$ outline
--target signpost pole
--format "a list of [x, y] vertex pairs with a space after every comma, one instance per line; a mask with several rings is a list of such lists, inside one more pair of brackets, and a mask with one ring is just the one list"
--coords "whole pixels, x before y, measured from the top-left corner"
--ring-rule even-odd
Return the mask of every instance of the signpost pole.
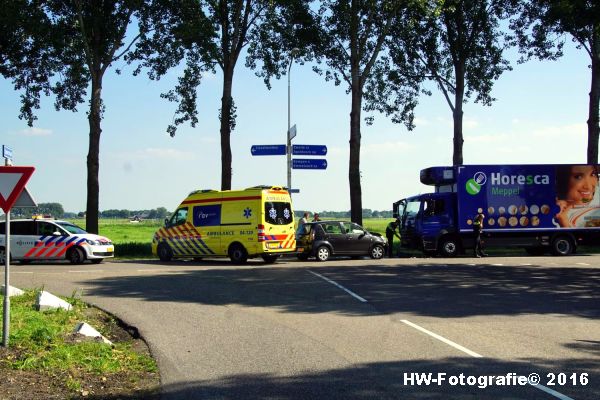
[[5, 240], [5, 269], [4, 290], [3, 313], [3, 334], [2, 347], [8, 347], [9, 341], [10, 310], [9, 280], [10, 272], [10, 242], [11, 244], [10, 235], [10, 211], [6, 211], [5, 216], [6, 216], [5, 227], [6, 231]]
[[287, 187], [289, 191], [292, 188], [291, 183], [291, 169], [292, 165], [291, 150], [292, 150], [291, 145], [291, 123], [290, 100], [291, 98], [290, 93], [291, 89], [290, 80], [291, 67], [294, 59], [290, 59], [288, 71], [288, 118], [287, 141], [287, 148], [286, 146], [287, 154]]

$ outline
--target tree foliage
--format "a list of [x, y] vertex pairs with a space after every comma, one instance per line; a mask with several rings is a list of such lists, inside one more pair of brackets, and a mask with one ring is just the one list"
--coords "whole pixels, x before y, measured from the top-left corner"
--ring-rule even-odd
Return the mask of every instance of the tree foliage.
[[247, 51], [246, 66], [254, 70], [259, 62], [263, 65], [257, 75], [263, 77], [268, 87], [271, 76], [280, 77], [285, 67], [286, 54], [306, 35], [305, 23], [310, 20], [308, 1], [300, 0], [184, 0], [175, 4], [171, 2], [161, 2], [149, 12], [142, 33], [141, 43], [135, 56], [144, 58], [136, 73], [147, 67], [150, 79], [159, 79], [170, 69], [185, 61], [185, 69], [179, 79], [176, 87], [162, 96], [167, 99], [178, 103], [174, 121], [167, 130], [171, 136], [175, 135], [178, 125], [189, 121], [192, 127], [196, 126], [198, 119], [197, 89], [205, 73], [213, 74], [218, 66], [223, 75], [223, 88], [219, 113], [221, 146], [221, 190], [231, 189], [232, 172], [231, 133], [235, 127], [236, 108], [233, 96], [233, 84], [234, 70], [243, 51]]
[[[463, 104], [472, 97], [477, 104], [490, 105], [494, 100], [491, 94], [494, 83], [504, 71], [512, 69], [503, 56], [503, 51], [507, 47], [506, 34], [500, 27], [500, 20], [514, 12], [514, 5], [508, 0], [428, 0], [413, 4], [408, 11], [397, 18], [394, 27], [394, 42], [391, 53], [395, 64], [402, 67], [407, 64], [413, 64], [418, 72], [414, 79], [426, 78], [434, 82], [442, 93], [452, 112], [454, 124], [453, 133], [453, 164], [458, 165], [463, 164]], [[391, 82], [395, 85], [396, 80], [406, 77], [391, 75]]]
[[386, 113], [390, 114], [402, 109], [395, 119], [395, 122], [406, 121], [410, 127], [412, 120], [412, 109], [416, 101], [404, 98], [392, 105], [384, 106], [376, 103], [382, 98], [369, 95], [372, 89], [385, 87], [385, 77], [381, 71], [385, 71], [387, 41], [394, 19], [406, 5], [406, 1], [394, 0], [371, 0], [367, 1], [353, 0], [322, 0], [318, 11], [320, 32], [319, 37], [319, 55], [324, 61], [325, 67], [319, 67], [315, 70], [324, 76], [327, 81], [332, 81], [337, 85], [345, 82], [347, 93], [351, 93], [349, 175], [351, 213], [352, 222], [362, 223], [362, 192], [360, 170], [361, 124], [361, 113], [364, 109], [368, 111], [385, 109]]
[[587, 163], [595, 165], [598, 161], [600, 89], [600, 2], [592, 0], [528, 0], [521, 3], [519, 16], [510, 23], [520, 50], [524, 57], [521, 61], [533, 58], [555, 60], [562, 56], [563, 47], [569, 35], [576, 44], [577, 48], [584, 49], [590, 58], [591, 80], [590, 95], [588, 115], [588, 134]]

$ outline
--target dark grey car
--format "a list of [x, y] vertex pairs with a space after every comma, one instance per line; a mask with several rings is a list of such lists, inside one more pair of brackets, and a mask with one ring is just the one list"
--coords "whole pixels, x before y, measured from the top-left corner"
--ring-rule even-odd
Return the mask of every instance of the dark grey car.
[[387, 243], [386, 239], [379, 234], [369, 232], [359, 225], [351, 222], [343, 221], [320, 221], [316, 222], [309, 222], [299, 227], [296, 233], [298, 259], [305, 260], [311, 257], [315, 257], [319, 261], [326, 261], [333, 255], [356, 256], [369, 256], [374, 259], [380, 259], [384, 256]]

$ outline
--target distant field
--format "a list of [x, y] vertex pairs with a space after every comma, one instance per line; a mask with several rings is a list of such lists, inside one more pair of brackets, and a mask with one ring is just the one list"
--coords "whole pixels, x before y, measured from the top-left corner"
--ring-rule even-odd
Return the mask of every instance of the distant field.
[[[112, 240], [115, 244], [132, 243], [151, 243], [153, 236], [157, 229], [163, 225], [163, 221], [155, 220], [145, 220], [135, 223], [130, 222], [128, 219], [99, 219], [99, 234], [107, 237]], [[386, 225], [391, 220], [374, 218], [364, 219], [363, 224], [367, 230], [384, 234]], [[85, 229], [85, 219], [71, 219], [70, 221]]]

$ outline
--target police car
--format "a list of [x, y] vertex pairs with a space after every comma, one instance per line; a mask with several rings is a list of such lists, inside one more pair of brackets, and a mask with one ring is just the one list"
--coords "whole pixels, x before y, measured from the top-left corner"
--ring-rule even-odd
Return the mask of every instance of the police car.
[[[94, 263], [99, 263], [106, 258], [114, 257], [114, 245], [110, 240], [104, 237], [88, 233], [81, 228], [67, 221], [48, 219], [33, 218], [25, 219], [10, 220], [10, 235], [11, 239], [10, 252], [11, 260], [16, 260], [25, 263], [33, 261], [68, 260], [73, 264], [82, 264], [86, 259]], [[6, 250], [6, 222], [0, 222], [0, 265], [5, 264]]]

